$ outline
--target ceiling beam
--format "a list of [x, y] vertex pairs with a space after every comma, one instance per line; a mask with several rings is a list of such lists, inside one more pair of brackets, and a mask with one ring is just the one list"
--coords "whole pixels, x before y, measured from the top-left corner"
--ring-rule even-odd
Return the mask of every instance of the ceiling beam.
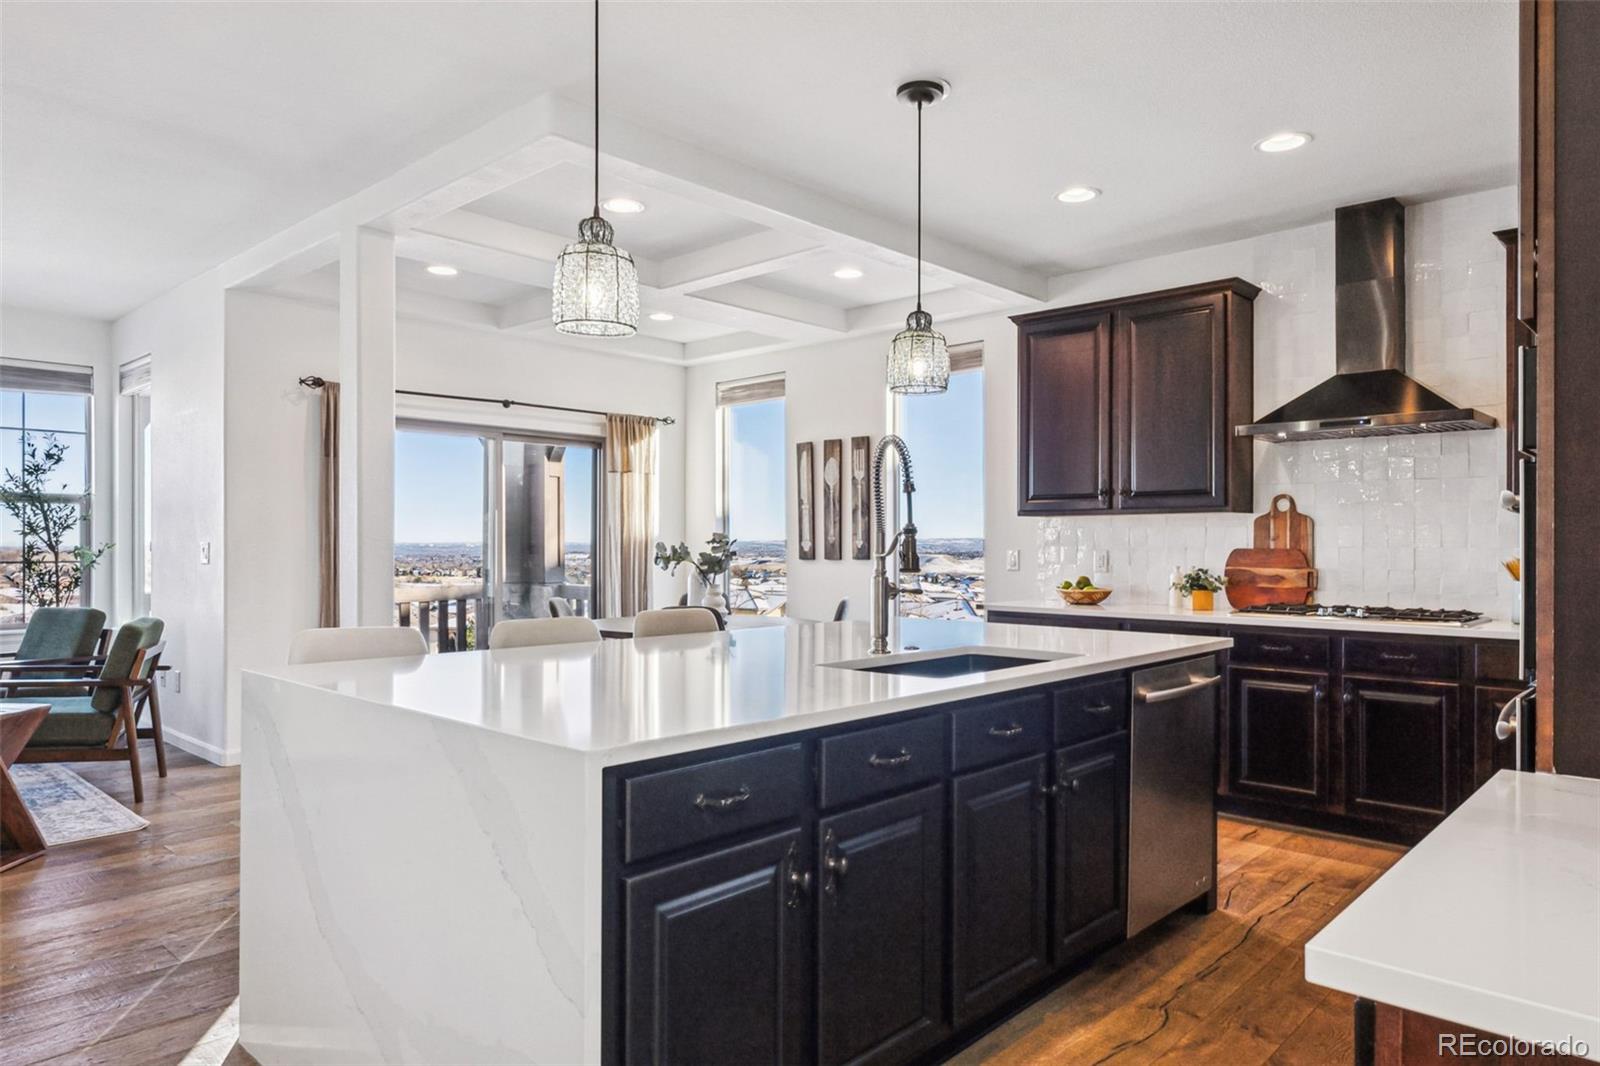
[[656, 265], [655, 282], [657, 288], [666, 292], [689, 292], [742, 281], [785, 269], [824, 247], [812, 239], [774, 230], [763, 231], [662, 260]]
[[496, 321], [499, 328], [505, 330], [550, 325], [552, 318], [552, 303], [550, 290], [537, 290], [527, 295], [516, 298], [500, 305], [496, 310]]
[[841, 335], [848, 329], [846, 312], [842, 309], [768, 289], [749, 282], [734, 282], [711, 289], [690, 294], [689, 299], [696, 307], [708, 304], [769, 316], [791, 324]]
[[[941, 320], [958, 318], [1015, 307], [1015, 303], [1003, 304], [984, 295], [964, 289], [952, 288], [924, 294], [922, 302], [924, 309], [934, 316], [936, 330]], [[872, 332], [903, 328], [908, 315], [915, 305], [912, 299], [903, 298], [885, 302], [852, 308], [846, 314], [847, 327], [850, 332]]]

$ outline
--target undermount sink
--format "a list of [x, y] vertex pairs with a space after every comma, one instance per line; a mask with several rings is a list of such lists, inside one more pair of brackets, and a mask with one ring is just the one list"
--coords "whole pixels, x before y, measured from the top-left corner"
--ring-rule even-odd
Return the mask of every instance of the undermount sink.
[[1016, 668], [1075, 657], [1077, 653], [974, 647], [966, 647], [923, 653], [919, 652], [825, 664], [833, 667], [875, 673], [935, 678], [944, 678]]

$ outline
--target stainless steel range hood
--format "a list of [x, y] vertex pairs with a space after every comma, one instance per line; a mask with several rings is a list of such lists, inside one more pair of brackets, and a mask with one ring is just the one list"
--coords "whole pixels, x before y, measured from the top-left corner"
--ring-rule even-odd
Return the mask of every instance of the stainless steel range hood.
[[1277, 441], [1345, 438], [1494, 428], [1496, 420], [1481, 411], [1458, 407], [1405, 374], [1406, 333], [1404, 207], [1391, 198], [1335, 210], [1335, 312], [1336, 374], [1252, 424], [1235, 427], [1235, 434]]

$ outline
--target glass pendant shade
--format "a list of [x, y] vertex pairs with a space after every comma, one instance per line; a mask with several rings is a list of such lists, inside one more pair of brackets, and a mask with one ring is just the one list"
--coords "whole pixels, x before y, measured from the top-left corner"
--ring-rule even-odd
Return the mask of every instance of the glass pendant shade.
[[892, 341], [887, 370], [889, 390], [902, 394], [938, 393], [947, 390], [950, 373], [950, 361], [945, 336], [934, 330], [931, 315], [919, 309], [908, 316], [906, 329], [897, 334]]
[[580, 239], [566, 246], [557, 259], [552, 290], [552, 319], [557, 332], [573, 335], [608, 337], [630, 336], [636, 334], [640, 309], [637, 269], [631, 254], [614, 247], [612, 226], [596, 214], [579, 223]]

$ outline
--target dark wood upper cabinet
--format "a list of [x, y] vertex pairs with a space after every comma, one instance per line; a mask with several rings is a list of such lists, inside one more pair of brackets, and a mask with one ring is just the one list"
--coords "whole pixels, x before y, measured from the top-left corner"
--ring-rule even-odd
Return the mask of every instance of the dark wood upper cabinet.
[[1049, 319], [1020, 327], [1019, 376], [1022, 447], [1019, 457], [1019, 510], [1023, 513], [1052, 513], [1105, 510], [1111, 505], [1112, 448], [1111, 429], [1112, 336], [1113, 318], [1109, 311]]
[[1019, 514], [1251, 510], [1253, 442], [1233, 435], [1233, 427], [1253, 419], [1253, 299], [1260, 290], [1239, 278], [1013, 317], [1019, 331]]

